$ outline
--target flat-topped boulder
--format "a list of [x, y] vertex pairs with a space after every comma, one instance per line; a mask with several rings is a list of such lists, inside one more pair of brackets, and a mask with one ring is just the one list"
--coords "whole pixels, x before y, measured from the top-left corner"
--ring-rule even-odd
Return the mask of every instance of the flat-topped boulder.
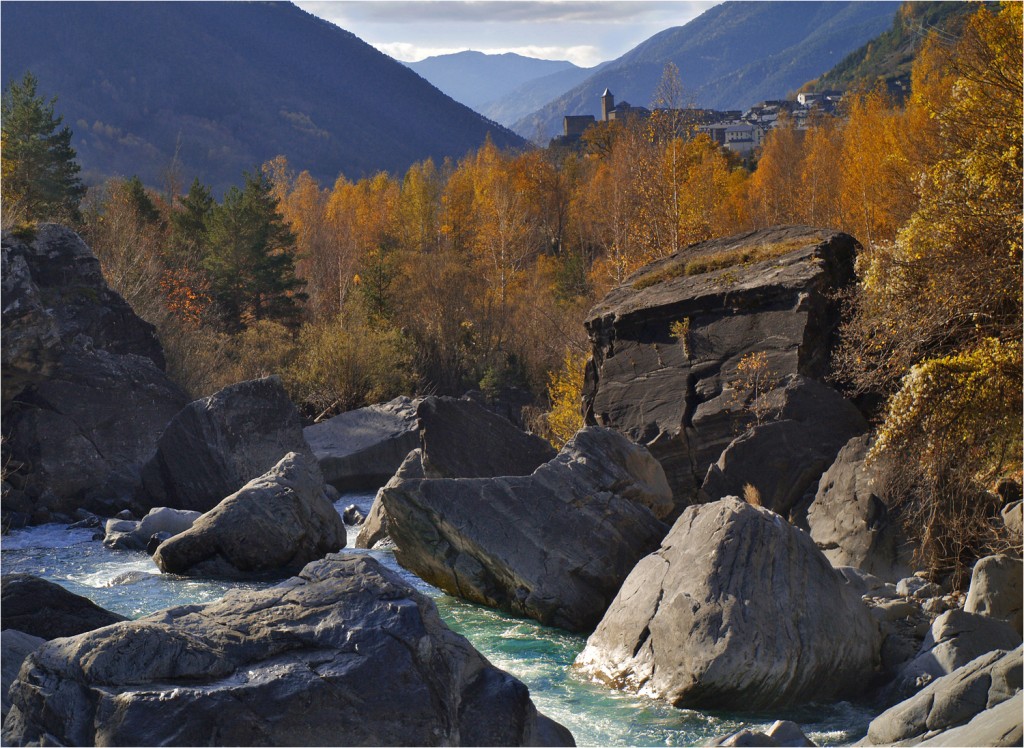
[[751, 425], [751, 397], [737, 403], [735, 383], [743, 378], [741, 362], [763, 361], [765, 371], [779, 378], [795, 374], [822, 381], [827, 374], [840, 311], [834, 292], [851, 282], [857, 241], [844, 233], [800, 226], [765, 229], [698, 244], [639, 270], [594, 307], [585, 322], [592, 344], [592, 361], [587, 370], [584, 394], [586, 421], [613, 428], [646, 446], [663, 465], [676, 498], [677, 512], [696, 499], [707, 472], [734, 438]]
[[251, 481], [198, 518], [190, 528], [162, 542], [155, 551], [153, 559], [162, 572], [191, 576], [238, 578], [273, 575], [281, 576], [296, 572], [306, 564], [345, 547], [347, 531], [341, 517], [324, 491], [324, 482], [314, 457], [290, 452], [267, 473]]
[[267, 472], [289, 452], [305, 454], [312, 458], [313, 454], [304, 437], [299, 414], [289, 399], [279, 378], [274, 376], [233, 384], [206, 398], [194, 401], [180, 411], [169, 423], [157, 443], [155, 452], [143, 467], [141, 488], [137, 494], [137, 503], [146, 508], [160, 506], [206, 512], [251, 480]]
[[573, 745], [569, 731], [538, 713], [524, 684], [488, 663], [465, 639], [446, 628], [434, 603], [369, 556], [335, 555], [307, 566], [298, 576], [270, 589], [229, 591], [219, 602], [177, 607], [99, 631], [51, 642], [30, 655], [11, 691], [12, 709], [2, 728], [4, 744], [125, 745]]
[[318, 461], [325, 480], [340, 491], [353, 491], [380, 487], [393, 475], [409, 452], [419, 446], [419, 437], [416, 410], [418, 402], [407, 397], [399, 397], [391, 401], [343, 413], [303, 429], [304, 436]]
[[152, 325], [138, 317], [124, 299], [106, 284], [96, 257], [75, 232], [55, 224], [42, 224], [28, 237], [4, 232], [2, 242], [2, 356], [4, 463], [5, 471], [4, 512], [14, 512], [31, 521], [47, 521], [60, 516], [71, 517], [79, 507], [109, 515], [129, 505], [141, 469], [166, 424], [189, 399], [164, 373], [164, 357]]
[[678, 519], [658, 551], [641, 560], [631, 572], [575, 664], [585, 674], [611, 686], [666, 700], [676, 707], [751, 711], [789, 707], [811, 702], [855, 696], [869, 685], [879, 659], [880, 640], [877, 626], [857, 593], [829, 563], [805, 533], [789, 524], [777, 514], [730, 497], [710, 504], [691, 506]]
[[537, 619], [545, 624], [577, 631], [591, 630], [636, 562], [658, 546], [668, 527], [659, 519], [672, 511], [671, 494], [660, 465], [646, 451], [612, 430], [591, 427], [581, 430], [556, 457], [528, 475], [489, 478], [398, 480], [382, 490], [380, 498], [387, 512], [397, 561], [420, 577], [458, 597]]
[[0, 579], [0, 629], [15, 629], [43, 639], [71, 636], [124, 621], [125, 617], [102, 608], [87, 598], [71, 592], [60, 585], [29, 574], [16, 573], [3, 575]]

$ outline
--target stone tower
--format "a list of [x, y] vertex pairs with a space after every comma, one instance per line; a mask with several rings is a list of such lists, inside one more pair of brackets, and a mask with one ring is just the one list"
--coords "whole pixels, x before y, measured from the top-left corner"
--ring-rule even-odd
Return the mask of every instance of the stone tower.
[[602, 121], [609, 121], [611, 112], [615, 109], [614, 96], [607, 87], [601, 97], [602, 105]]

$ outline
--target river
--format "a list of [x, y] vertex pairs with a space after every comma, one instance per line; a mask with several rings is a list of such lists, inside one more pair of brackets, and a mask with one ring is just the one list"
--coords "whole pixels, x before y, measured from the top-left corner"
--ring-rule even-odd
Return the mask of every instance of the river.
[[[569, 728], [580, 746], [670, 746], [699, 745], [744, 727], [764, 730], [777, 718], [793, 719], [817, 745], [848, 745], [864, 735], [874, 712], [865, 706], [845, 702], [808, 706], [797, 711], [759, 715], [702, 712], [675, 708], [659, 702], [614, 691], [580, 677], [570, 666], [586, 642], [583, 636], [548, 627], [456, 599], [427, 584], [399, 566], [390, 552], [353, 549], [357, 528], [350, 528], [348, 545], [351, 552], [369, 553], [402, 575], [410, 584], [434, 599], [445, 623], [471, 641], [491, 662], [526, 683], [539, 710]], [[135, 618], [172, 606], [217, 600], [227, 589], [265, 585], [193, 580], [161, 574], [145, 552], [111, 551], [93, 538], [94, 531], [57, 525], [45, 525], [12, 531], [0, 540], [2, 573], [30, 573], [60, 584], [110, 610]], [[336, 505], [339, 511], [353, 502], [367, 514], [373, 494], [346, 495]], [[112, 583], [127, 572], [134, 572], [125, 583]]]

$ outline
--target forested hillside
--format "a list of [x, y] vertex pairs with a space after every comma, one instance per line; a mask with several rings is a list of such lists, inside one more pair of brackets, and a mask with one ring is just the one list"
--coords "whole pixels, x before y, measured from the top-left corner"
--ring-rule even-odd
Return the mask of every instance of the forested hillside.
[[934, 2], [904, 2], [895, 17], [891, 28], [850, 54], [824, 75], [805, 84], [804, 90], [845, 90], [856, 87], [869, 88], [881, 80], [894, 90], [907, 90], [915, 54], [929, 33], [936, 32], [951, 40], [958, 37], [966, 20], [974, 11], [974, 5], [966, 2], [938, 1]]
[[721, 109], [743, 109], [763, 99], [783, 98], [806, 82], [836, 65], [843, 57], [889, 27], [899, 4], [894, 2], [752, 2], [742, 1], [719, 4], [684, 26], [663, 31], [602, 68], [585, 81], [514, 125], [515, 131], [528, 138], [541, 131], [552, 137], [560, 132], [564, 114], [600, 114], [599, 96], [608, 87], [619, 101], [625, 100], [636, 106], [648, 106], [666, 63], [671, 62], [678, 67], [687, 97], [698, 107]]
[[384, 170], [400, 173], [421, 158], [459, 157], [481, 145], [488, 134], [502, 148], [521, 144], [516, 136], [442, 94], [410, 70], [350, 34], [287, 3], [5, 2], [2, 8], [2, 64], [4, 86], [32, 71], [43, 89], [60, 93], [59, 113], [72, 128], [85, 182], [94, 183], [111, 176], [138, 174], [146, 185], [164, 187], [170, 170], [187, 183], [196, 175], [219, 195], [242, 173], [281, 153], [326, 183], [342, 173], [354, 179]]

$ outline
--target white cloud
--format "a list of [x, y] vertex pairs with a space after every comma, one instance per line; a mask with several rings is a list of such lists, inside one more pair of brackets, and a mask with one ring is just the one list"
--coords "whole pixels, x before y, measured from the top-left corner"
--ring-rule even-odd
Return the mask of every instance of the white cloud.
[[581, 67], [591, 67], [603, 61], [598, 48], [591, 45], [581, 45], [565, 47], [532, 45], [513, 47], [429, 47], [404, 42], [378, 43], [371, 43], [374, 47], [397, 60], [405, 62], [415, 62], [430, 57], [457, 53], [471, 50], [489, 54], [498, 54], [513, 53], [528, 57], [549, 60], [567, 60]]

